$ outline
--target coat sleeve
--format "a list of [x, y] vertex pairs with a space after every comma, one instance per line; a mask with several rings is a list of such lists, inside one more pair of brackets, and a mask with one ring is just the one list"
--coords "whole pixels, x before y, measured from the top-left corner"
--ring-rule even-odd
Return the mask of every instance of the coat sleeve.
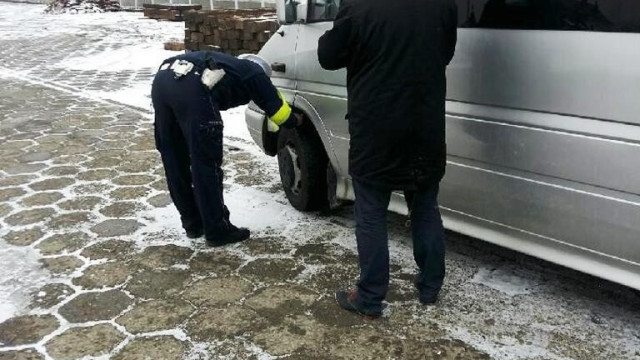
[[292, 115], [292, 109], [280, 93], [274, 86], [266, 75], [262, 74], [251, 76], [245, 83], [251, 99], [259, 108], [263, 110], [272, 121], [279, 126], [289, 127], [295, 123], [294, 121], [288, 121]]
[[449, 24], [447, 34], [447, 53], [446, 55], [447, 65], [450, 63], [454, 55], [457, 41], [457, 33], [458, 17], [458, 13], [456, 3], [452, 1], [452, 3], [449, 14]]
[[352, 10], [347, 0], [342, 0], [339, 10], [334, 21], [333, 27], [320, 37], [318, 45], [318, 59], [321, 66], [327, 70], [337, 70], [347, 66], [351, 57], [352, 43], [354, 27]]

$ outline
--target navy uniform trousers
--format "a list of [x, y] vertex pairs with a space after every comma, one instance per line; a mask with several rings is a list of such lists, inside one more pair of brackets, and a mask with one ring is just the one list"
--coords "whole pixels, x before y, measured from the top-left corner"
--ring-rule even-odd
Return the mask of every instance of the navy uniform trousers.
[[201, 82], [201, 69], [195, 68], [187, 74], [175, 79], [172, 69], [159, 70], [153, 81], [152, 90], [152, 99], [155, 112], [155, 142], [161, 156], [171, 197], [180, 214], [183, 228], [188, 232], [198, 233], [203, 230], [206, 238], [213, 238], [228, 228], [229, 214], [223, 199], [222, 145], [223, 137], [223, 124], [219, 110], [209, 90]]
[[[387, 222], [387, 209], [390, 201], [391, 191], [379, 189], [354, 179], [355, 201], [354, 207], [356, 226], [356, 233], [360, 270], [360, 278], [357, 285], [358, 294], [357, 301], [364, 307], [373, 312], [380, 312], [389, 287], [389, 256]], [[411, 209], [411, 227], [413, 243], [413, 255], [419, 271], [415, 281], [420, 301], [427, 303], [434, 302], [442, 286], [445, 274], [445, 259], [444, 230], [437, 201], [439, 189], [438, 183], [431, 186], [405, 193]]]

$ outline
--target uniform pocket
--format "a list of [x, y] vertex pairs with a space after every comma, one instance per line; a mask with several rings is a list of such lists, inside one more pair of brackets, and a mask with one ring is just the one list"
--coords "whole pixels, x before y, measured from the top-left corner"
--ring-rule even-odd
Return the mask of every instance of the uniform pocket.
[[211, 121], [202, 121], [199, 125], [198, 133], [199, 141], [198, 151], [203, 160], [212, 161], [217, 165], [221, 165], [222, 161], [223, 124], [222, 121], [209, 120]]

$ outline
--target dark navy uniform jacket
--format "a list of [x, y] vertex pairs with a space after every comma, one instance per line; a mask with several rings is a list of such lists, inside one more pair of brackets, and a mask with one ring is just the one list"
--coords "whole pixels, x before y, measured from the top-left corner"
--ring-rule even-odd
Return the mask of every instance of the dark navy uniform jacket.
[[194, 64], [196, 70], [201, 73], [205, 68], [216, 69], [221, 69], [225, 71], [225, 75], [212, 89], [212, 96], [220, 110], [224, 110], [246, 104], [252, 101], [265, 112], [270, 119], [278, 125], [288, 127], [296, 121], [287, 122], [292, 113], [291, 109], [260, 66], [248, 60], [240, 59], [230, 55], [213, 51], [194, 51], [168, 59], [163, 63], [171, 63], [175, 60], [185, 60]]

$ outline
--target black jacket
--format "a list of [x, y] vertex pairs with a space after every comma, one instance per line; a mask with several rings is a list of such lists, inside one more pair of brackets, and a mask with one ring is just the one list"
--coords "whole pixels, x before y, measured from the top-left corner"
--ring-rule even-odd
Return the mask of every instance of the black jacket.
[[348, 115], [350, 138], [349, 165], [352, 178], [374, 185], [397, 190], [409, 190], [439, 182], [443, 175], [446, 161], [445, 126], [446, 67], [453, 57], [456, 42], [457, 10], [454, 0], [342, 0], [333, 29], [326, 32], [319, 40], [318, 55], [321, 66], [329, 71], [347, 67]]

